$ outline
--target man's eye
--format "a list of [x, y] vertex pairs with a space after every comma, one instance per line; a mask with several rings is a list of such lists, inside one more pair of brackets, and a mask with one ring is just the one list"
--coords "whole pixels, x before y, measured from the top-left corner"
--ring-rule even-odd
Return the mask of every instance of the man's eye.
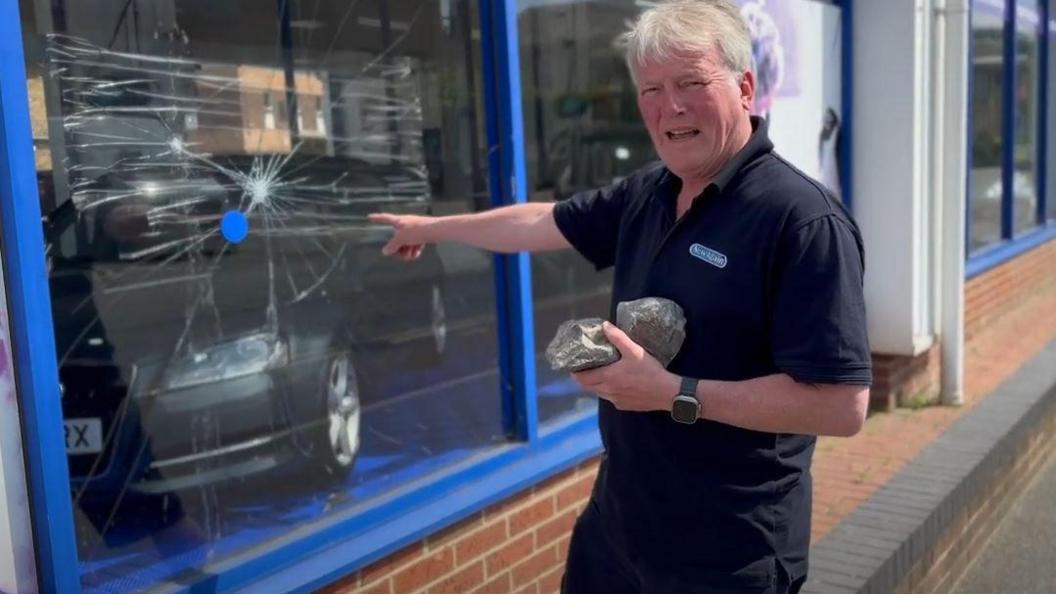
[[641, 95], [649, 95], [654, 93], [658, 90], [657, 89], [656, 87], [646, 87], [648, 88], [644, 88], [640, 91]]
[[687, 81], [682, 85], [687, 88], [692, 88], [705, 86], [706, 83], [702, 81]]

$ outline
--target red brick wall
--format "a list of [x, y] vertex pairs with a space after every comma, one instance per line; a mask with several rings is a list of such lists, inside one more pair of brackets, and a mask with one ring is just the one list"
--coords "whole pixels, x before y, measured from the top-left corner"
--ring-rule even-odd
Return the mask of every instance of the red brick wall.
[[[1038, 299], [1056, 290], [1056, 241], [1052, 241], [969, 280], [965, 288], [965, 340], [969, 349], [975, 339], [1012, 311], [1025, 307], [1028, 301]], [[936, 343], [929, 350], [914, 357], [887, 355], [873, 355], [874, 383], [871, 393], [870, 409], [874, 411], [890, 411], [899, 406], [912, 408], [936, 402], [940, 388], [940, 348]]]
[[914, 357], [876, 354], [872, 357], [874, 380], [870, 395], [870, 411], [891, 411], [897, 406], [914, 408], [937, 402], [940, 389], [940, 345], [936, 342], [930, 349]]
[[597, 464], [593, 461], [557, 475], [519, 494], [370, 566], [324, 590], [326, 594], [347, 593], [368, 594], [548, 594], [558, 591], [572, 525], [586, 503], [593, 485]]
[[[596, 470], [596, 461], [571, 469], [372, 565], [325, 589], [324, 593], [389, 594], [550, 594], [558, 590], [572, 523], [588, 499]], [[999, 320], [1022, 310], [1049, 311], [1049, 303], [1056, 303], [1056, 244], [1055, 240], [968, 281], [966, 288], [966, 335], [969, 349], [981, 346], [975, 341], [1015, 340], [1015, 333], [996, 332]], [[874, 404], [882, 400], [882, 408], [920, 405], [934, 400], [939, 388], [939, 348], [937, 344], [917, 357], [874, 356], [875, 373]], [[855, 493], [855, 501], [862, 501], [878, 484], [839, 485], [863, 490]], [[839, 455], [826, 449], [827, 442], [822, 442], [816, 456], [823, 465]], [[824, 507], [830, 499], [824, 492], [815, 492], [815, 507]], [[1039, 322], [1054, 325], [1050, 336], [1056, 337], [1056, 318], [1043, 315]], [[815, 509], [815, 520], [825, 517], [825, 509]], [[817, 491], [827, 488], [824, 481], [819, 479]], [[874, 425], [873, 429], [883, 430], [885, 425]]]
[[1028, 440], [1012, 457], [999, 474], [960, 511], [943, 533], [935, 547], [916, 563], [895, 594], [946, 594], [954, 590], [960, 580], [985, 548], [986, 543], [1001, 522], [1008, 508], [1056, 453], [1056, 414], [1050, 413]]
[[[1056, 241], [1051, 241], [968, 281], [965, 290], [966, 311], [965, 316], [965, 335], [968, 342], [1007, 313], [1022, 306], [1025, 301], [1041, 297], [1056, 290]], [[1054, 323], [1050, 320], [1039, 320], [1040, 323]]]

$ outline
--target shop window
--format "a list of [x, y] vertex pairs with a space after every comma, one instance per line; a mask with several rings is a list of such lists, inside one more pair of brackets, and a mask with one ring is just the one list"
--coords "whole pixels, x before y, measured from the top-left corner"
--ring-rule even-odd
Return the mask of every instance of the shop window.
[[1046, 149], [1047, 160], [1046, 189], [1047, 194], [1046, 205], [1046, 219], [1049, 224], [1056, 222], [1056, 0], [1049, 0], [1048, 45], [1048, 62], [1046, 106], [1047, 116]]
[[971, 141], [969, 190], [970, 194], [970, 222], [969, 233], [970, 251], [1001, 241], [1003, 188], [1002, 165], [1004, 145], [1003, 127], [1004, 47], [1004, 13], [1003, 2], [975, 0], [972, 5], [971, 42], [972, 47], [970, 115], [971, 127], [969, 133]]
[[1040, 67], [1040, 18], [1038, 0], [1016, 0], [1016, 47], [1015, 98], [1014, 111], [1015, 117], [1013, 155], [1014, 169], [1012, 194], [1015, 223], [1014, 234], [1020, 234], [1036, 227], [1038, 223], [1038, 148], [1040, 93], [1041, 74]]
[[[456, 2], [444, 16], [438, 4], [393, 0], [381, 11], [376, 3], [321, 1], [290, 24], [289, 51], [280, 44], [282, 24], [276, 3], [127, 2], [123, 0], [25, 0], [23, 7], [30, 94], [39, 123], [39, 178], [81, 583], [86, 592], [141, 591], [169, 582], [191, 585], [210, 580], [234, 558], [263, 552], [334, 519], [368, 518], [379, 502], [429, 483], [431, 477], [508, 443], [497, 362], [493, 258], [475, 250], [445, 245], [409, 265], [380, 256], [387, 231], [366, 221], [371, 211], [460, 213], [477, 209], [484, 188], [479, 99], [466, 89], [481, 88], [476, 2]], [[310, 137], [288, 127], [287, 99], [311, 96], [311, 105], [290, 110], [318, 123]]]
[[[970, 254], [1004, 243], [1014, 244], [1010, 252], [997, 252], [998, 261], [1025, 245], [1015, 240], [1046, 224], [1053, 211], [1051, 199], [1042, 201], [1052, 184], [1043, 184], [1046, 163], [1041, 134], [1051, 138], [1051, 106], [1044, 106], [1046, 73], [1043, 58], [1046, 6], [1038, 0], [1016, 0], [1014, 15], [1009, 12], [1009, 3], [996, 0], [974, 0], [972, 4], [970, 139], [970, 149], [968, 250]], [[987, 256], [974, 259], [970, 271], [995, 260]]]
[[[631, 0], [601, 3], [519, 1], [518, 17], [526, 158], [529, 174], [529, 191], [532, 200], [550, 201], [568, 198], [576, 191], [608, 185], [655, 159], [651, 142], [637, 115], [634, 90], [620, 54], [611, 44], [641, 8]], [[552, 372], [542, 355], [560, 323], [571, 318], [608, 317], [612, 271], [598, 272], [578, 254], [568, 251], [532, 255], [532, 268], [539, 422], [543, 423], [596, 409], [596, 397], [581, 391], [566, 373]]]
[[[637, 111], [636, 92], [625, 65], [623, 53], [613, 44], [646, 3], [628, 0], [600, 3], [519, 1], [519, 32], [524, 128], [531, 200], [563, 200], [578, 191], [609, 185], [657, 159]], [[753, 68], [758, 80], [755, 113], [767, 118], [777, 151], [840, 195], [839, 162], [842, 118], [841, 49], [841, 9], [834, 4], [809, 0], [740, 1], [753, 38]], [[551, 372], [542, 354], [558, 325], [566, 319], [596, 316], [608, 318], [611, 271], [598, 273], [577, 254], [556, 252], [532, 256], [532, 271], [540, 421], [545, 422], [595, 408], [595, 398], [584, 393], [565, 375]]]

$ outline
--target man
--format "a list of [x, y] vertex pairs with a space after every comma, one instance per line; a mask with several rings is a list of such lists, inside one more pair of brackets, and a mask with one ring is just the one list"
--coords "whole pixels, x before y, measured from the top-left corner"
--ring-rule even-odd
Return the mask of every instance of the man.
[[458, 241], [495, 251], [576, 249], [599, 268], [615, 266], [612, 304], [649, 296], [671, 298], [686, 310], [686, 342], [667, 370], [611, 323], [604, 331], [623, 355], [618, 363], [573, 375], [584, 388], [600, 396], [599, 422], [605, 449], [591, 500], [574, 528], [562, 590], [569, 594], [737, 592], [797, 592], [805, 580], [810, 530], [811, 484], [809, 469], [816, 434], [853, 435], [865, 420], [871, 374], [862, 289], [863, 257], [860, 235], [848, 213], [826, 190], [773, 153], [764, 121], [749, 116], [754, 94], [750, 40], [736, 7], [727, 0], [682, 0], [646, 10], [624, 37], [641, 115], [662, 162], [645, 168], [612, 187], [580, 193], [559, 204], [529, 203], [473, 214], [437, 218], [377, 215], [372, 220], [394, 226], [395, 234], [383, 251], [409, 260], [418, 256], [426, 242]]

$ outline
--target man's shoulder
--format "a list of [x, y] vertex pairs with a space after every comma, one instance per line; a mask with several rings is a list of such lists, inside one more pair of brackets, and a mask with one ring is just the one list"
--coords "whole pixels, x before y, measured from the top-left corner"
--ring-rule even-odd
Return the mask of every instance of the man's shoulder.
[[652, 190], [659, 186], [670, 173], [661, 161], [657, 160], [641, 167], [631, 173], [625, 178], [620, 181], [629, 190], [633, 191], [634, 194], [641, 195], [641, 190]]
[[570, 196], [571, 202], [586, 200], [590, 201], [601, 199], [608, 202], [625, 206], [637, 200], [653, 195], [664, 181], [668, 173], [662, 162], [656, 161], [645, 165], [623, 176], [615, 177], [606, 185], [589, 188], [577, 191]]
[[857, 230], [853, 217], [839, 198], [821, 183], [808, 175], [775, 152], [771, 152], [763, 158], [759, 159], [741, 181], [740, 192], [757, 208], [763, 209], [781, 220], [786, 227], [796, 227], [822, 218], [831, 217]]

